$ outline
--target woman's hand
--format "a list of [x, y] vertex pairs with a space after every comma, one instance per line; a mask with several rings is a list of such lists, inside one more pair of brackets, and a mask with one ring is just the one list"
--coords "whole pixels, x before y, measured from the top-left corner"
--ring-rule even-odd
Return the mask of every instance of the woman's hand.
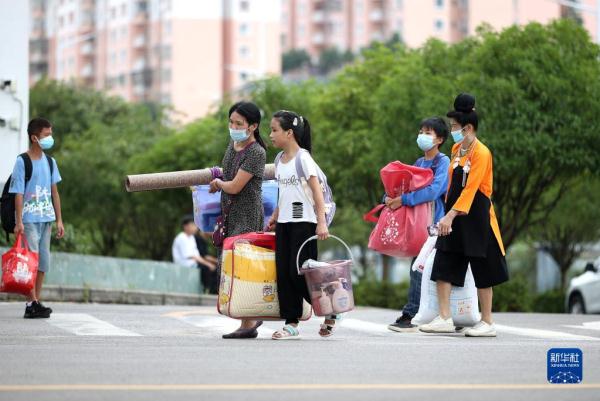
[[209, 193], [215, 193], [220, 191], [221, 189], [222, 180], [217, 178], [218, 179], [215, 179], [210, 182], [210, 186]]
[[276, 218], [275, 220], [271, 218], [268, 222], [266, 226], [265, 227], [265, 232], [270, 232], [275, 231], [276, 223], [277, 225]]
[[317, 224], [316, 235], [317, 235], [319, 240], [324, 240], [328, 238], [329, 237], [329, 233], [327, 225], [325, 222], [322, 222]]
[[450, 234], [452, 230], [452, 224], [456, 214], [452, 209], [449, 213], [445, 215], [438, 223], [438, 235], [443, 236]]

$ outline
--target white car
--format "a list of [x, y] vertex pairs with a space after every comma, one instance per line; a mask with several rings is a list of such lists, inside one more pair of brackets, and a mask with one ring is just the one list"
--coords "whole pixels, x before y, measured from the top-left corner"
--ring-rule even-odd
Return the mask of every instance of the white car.
[[576, 314], [589, 313], [600, 313], [600, 270], [598, 264], [588, 263], [585, 268], [584, 273], [572, 279], [566, 294], [566, 307], [568, 312]]

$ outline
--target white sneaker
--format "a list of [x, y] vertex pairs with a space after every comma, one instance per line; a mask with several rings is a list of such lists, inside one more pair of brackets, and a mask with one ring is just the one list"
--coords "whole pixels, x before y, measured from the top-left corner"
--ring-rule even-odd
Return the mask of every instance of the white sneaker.
[[494, 324], [489, 324], [483, 321], [481, 321], [473, 327], [467, 329], [464, 333], [466, 337], [496, 337], [496, 330]]
[[420, 331], [428, 333], [455, 333], [455, 327], [452, 318], [444, 319], [440, 316], [437, 316], [434, 320], [427, 324], [420, 325], [419, 328]]

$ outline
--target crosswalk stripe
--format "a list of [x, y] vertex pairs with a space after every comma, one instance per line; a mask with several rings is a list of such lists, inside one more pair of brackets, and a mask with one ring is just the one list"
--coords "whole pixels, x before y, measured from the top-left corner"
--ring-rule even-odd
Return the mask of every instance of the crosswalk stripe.
[[592, 322], [585, 322], [578, 326], [579, 325], [563, 325], [563, 327], [573, 328], [585, 330], [591, 330], [600, 331], [600, 321], [594, 321]]
[[565, 340], [588, 341], [600, 341], [600, 338], [573, 334], [564, 332], [547, 330], [526, 328], [508, 326], [504, 325], [496, 324], [497, 331], [516, 335], [530, 337], [553, 340]]
[[45, 321], [49, 324], [72, 333], [79, 336], [140, 336], [140, 334], [117, 327], [109, 323], [96, 318], [88, 314], [76, 313], [53, 313], [50, 318]]

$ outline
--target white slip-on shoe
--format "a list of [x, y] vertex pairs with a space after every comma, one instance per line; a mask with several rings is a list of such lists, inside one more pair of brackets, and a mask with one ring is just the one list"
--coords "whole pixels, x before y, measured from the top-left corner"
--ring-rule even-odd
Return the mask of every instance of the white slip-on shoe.
[[494, 323], [490, 324], [483, 321], [481, 321], [473, 327], [467, 329], [464, 333], [466, 337], [496, 337], [496, 331]]
[[455, 327], [452, 318], [444, 319], [440, 316], [437, 316], [434, 320], [427, 324], [420, 325], [419, 330], [426, 333], [455, 333]]

